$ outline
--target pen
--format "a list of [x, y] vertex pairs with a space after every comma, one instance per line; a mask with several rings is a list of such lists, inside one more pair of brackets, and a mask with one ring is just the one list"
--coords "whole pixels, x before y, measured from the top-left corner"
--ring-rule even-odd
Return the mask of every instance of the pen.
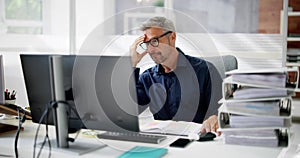
[[5, 100], [12, 100], [16, 99], [16, 93], [18, 93], [14, 90], [11, 92], [7, 91], [9, 90], [7, 88], [4, 93]]
[[8, 99], [8, 90], [7, 88], [4, 92], [5, 98], [6, 99]]
[[16, 92], [17, 91], [13, 90], [11, 95], [11, 99], [16, 99], [16, 96], [15, 98], [16, 94]]

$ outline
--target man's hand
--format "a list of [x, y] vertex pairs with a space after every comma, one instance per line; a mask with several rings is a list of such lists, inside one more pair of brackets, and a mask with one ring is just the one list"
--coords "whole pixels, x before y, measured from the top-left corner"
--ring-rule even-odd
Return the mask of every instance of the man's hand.
[[203, 122], [202, 126], [201, 133], [212, 132], [210, 131], [216, 132], [219, 137], [221, 134], [221, 132], [217, 132], [218, 126], [218, 117], [215, 115], [213, 115], [211, 116], [206, 120]]
[[144, 53], [139, 54], [136, 50], [139, 43], [143, 42], [146, 36], [147, 35], [142, 35], [144, 36], [141, 36], [135, 40], [135, 42], [131, 45], [130, 50], [131, 57], [132, 61], [132, 66], [135, 67], [136, 67], [136, 66], [140, 61], [147, 53], [147, 51], [142, 52]]

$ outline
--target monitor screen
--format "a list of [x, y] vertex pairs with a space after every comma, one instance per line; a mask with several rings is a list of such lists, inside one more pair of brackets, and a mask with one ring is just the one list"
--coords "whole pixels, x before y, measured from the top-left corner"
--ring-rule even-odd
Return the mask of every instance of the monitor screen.
[[[77, 129], [84, 128], [101, 130], [122, 132], [127, 131], [139, 131], [138, 116], [138, 109], [133, 70], [130, 58], [125, 56], [100, 56], [62, 55], [63, 82], [66, 99], [76, 110], [80, 117], [75, 117], [77, 116], [73, 111], [69, 109], [70, 116], [68, 120], [69, 124], [69, 129]], [[53, 86], [51, 85], [50, 64], [51, 55], [21, 55], [21, 60], [26, 87], [33, 121], [38, 123], [45, 109], [45, 107], [50, 101], [54, 100], [53, 95]], [[47, 122], [54, 124], [52, 113]]]
[[[49, 102], [54, 100], [53, 95], [53, 91], [51, 83], [51, 77], [50, 70], [51, 72], [50, 63], [50, 55], [24, 55], [20, 55], [25, 83], [30, 108], [32, 116], [32, 121], [38, 124]], [[73, 66], [75, 58], [75, 56], [67, 56], [63, 58], [64, 86], [66, 100], [69, 104], [75, 108], [75, 106], [72, 91], [72, 78], [71, 80]], [[69, 123], [68, 131], [71, 133], [76, 131], [79, 129], [84, 128], [82, 121], [77, 116], [74, 110], [71, 110], [71, 108], [67, 108], [68, 114], [68, 125]], [[54, 125], [53, 114], [53, 110], [50, 109], [50, 115], [48, 115], [48, 121], [47, 119], [49, 125]], [[43, 123], [47, 122], [44, 119], [42, 122]]]
[[4, 92], [5, 88], [4, 81], [4, 72], [3, 61], [3, 57], [4, 56], [0, 55], [0, 91], [1, 89], [0, 98], [0, 103], [5, 103]]
[[126, 132], [131, 131], [138, 132], [139, 130], [137, 97], [134, 76], [131, 60], [130, 56], [99, 56], [95, 57], [85, 56], [77, 56], [74, 64], [73, 73], [73, 91], [75, 102], [78, 112], [87, 128], [109, 131]]

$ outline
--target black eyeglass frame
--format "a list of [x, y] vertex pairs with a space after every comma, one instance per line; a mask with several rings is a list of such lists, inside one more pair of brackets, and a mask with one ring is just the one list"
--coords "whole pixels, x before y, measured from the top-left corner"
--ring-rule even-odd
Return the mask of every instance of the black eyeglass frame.
[[[167, 35], [168, 34], [174, 32], [172, 31], [168, 31], [159, 36], [151, 39], [149, 41], [140, 43], [139, 46], [145, 50], [148, 50], [148, 47], [150, 43], [153, 47], [158, 47], [159, 45], [159, 39]], [[155, 45], [152, 43], [156, 42], [157, 40], [157, 44]], [[147, 48], [144, 48], [145, 45]], [[153, 41], [155, 42], [152, 42]]]

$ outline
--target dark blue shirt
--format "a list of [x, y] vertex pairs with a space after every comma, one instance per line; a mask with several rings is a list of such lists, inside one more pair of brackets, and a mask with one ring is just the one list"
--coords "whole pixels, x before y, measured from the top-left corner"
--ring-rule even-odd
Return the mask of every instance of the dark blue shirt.
[[169, 73], [165, 73], [162, 65], [158, 64], [146, 70], [139, 76], [139, 68], [135, 68], [136, 85], [139, 105], [146, 105], [150, 107], [150, 111], [153, 113], [154, 119], [161, 120], [166, 120], [189, 121], [198, 123], [202, 123], [209, 105], [211, 94], [211, 82], [209, 70], [205, 60], [186, 55], [178, 48], [177, 49], [179, 53], [177, 65], [175, 70]]

